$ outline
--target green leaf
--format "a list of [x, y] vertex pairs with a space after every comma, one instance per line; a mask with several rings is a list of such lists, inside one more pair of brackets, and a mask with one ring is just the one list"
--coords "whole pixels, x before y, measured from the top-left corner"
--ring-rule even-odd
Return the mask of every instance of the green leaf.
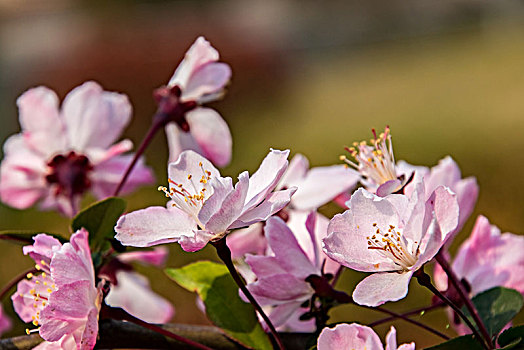
[[[502, 287], [496, 287], [475, 295], [472, 300], [479, 313], [479, 315], [484, 323], [488, 332], [492, 336], [497, 335], [504, 327], [508, 323], [516, 316], [523, 306], [523, 298], [519, 291]], [[461, 309], [474, 325], [475, 323], [473, 319], [466, 308], [465, 306]]]
[[459, 337], [455, 338], [448, 341], [432, 347], [424, 349], [427, 350], [484, 350], [483, 346], [471, 335], [466, 335]]
[[[7, 230], [3, 231], [0, 231], [0, 240], [5, 240], [16, 244], [25, 245], [34, 243], [33, 238], [36, 235], [42, 233], [41, 231], [19, 230]], [[44, 233], [57, 239], [64, 244], [68, 240], [58, 235], [49, 233]]]
[[165, 273], [182, 287], [190, 291], [197, 292], [205, 304], [207, 316], [217, 326], [223, 329], [225, 333], [245, 346], [259, 350], [272, 349], [271, 343], [259, 323], [253, 307], [249, 304], [242, 301], [239, 295], [238, 288], [225, 265], [207, 261], [199, 261], [178, 269], [172, 268], [165, 269]]
[[72, 229], [75, 231], [81, 228], [85, 228], [89, 233], [89, 241], [92, 252], [102, 250], [109, 247], [111, 239], [115, 236], [114, 227], [117, 221], [124, 211], [126, 207], [126, 203], [122, 198], [111, 197], [95, 203], [78, 213], [74, 218], [72, 222]]
[[524, 349], [524, 326], [518, 326], [505, 330], [498, 338], [498, 342], [500, 346], [504, 349]]

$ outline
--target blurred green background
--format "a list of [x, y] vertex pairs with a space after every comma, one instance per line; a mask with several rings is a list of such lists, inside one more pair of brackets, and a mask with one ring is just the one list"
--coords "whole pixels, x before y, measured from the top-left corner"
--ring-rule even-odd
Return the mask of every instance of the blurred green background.
[[[371, 137], [370, 129], [391, 125], [396, 157], [414, 164], [432, 165], [449, 153], [458, 162], [465, 176], [475, 175], [480, 185], [480, 197], [474, 214], [453, 246], [453, 251], [469, 233], [475, 216], [481, 213], [504, 231], [520, 233], [524, 224], [523, 206], [524, 140], [524, 3], [520, 1], [482, 1], [460, 0], [437, 2], [415, 0], [373, 1], [172, 1], [78, 1], [58, 0], [26, 2], [0, 0], [0, 137], [2, 141], [19, 130], [15, 99], [26, 89], [40, 85], [52, 87], [63, 98], [69, 90], [86, 80], [95, 79], [106, 88], [127, 93], [134, 107], [134, 119], [124, 135], [139, 143], [155, 109], [151, 94], [153, 89], [167, 82], [185, 51], [199, 34], [207, 37], [233, 69], [233, 79], [225, 100], [213, 104], [229, 123], [234, 139], [233, 162], [223, 172], [234, 177], [242, 170], [254, 171], [270, 147], [305, 153], [313, 165], [336, 164], [345, 144]], [[34, 209], [19, 211], [0, 205], [0, 229], [28, 229], [69, 234], [69, 221], [55, 213], [42, 213]], [[128, 197], [128, 210], [164, 204], [166, 199], [155, 187], [166, 183], [167, 152], [164, 135], [158, 135], [146, 154], [148, 163], [155, 168], [158, 183]], [[153, 288], [173, 301], [177, 311], [173, 321], [183, 323], [208, 323], [195, 307], [195, 296], [172, 283], [159, 270], [140, 268], [151, 276]], [[22, 256], [20, 247], [0, 242], [0, 283], [4, 283], [31, 264], [31, 259]], [[421, 347], [437, 343], [440, 339], [400, 322], [395, 322], [400, 342], [414, 340]], [[168, 266], [177, 267], [202, 258], [216, 259], [212, 247], [193, 254], [183, 253], [178, 245], [172, 245]], [[335, 309], [333, 320], [368, 322], [380, 318], [380, 314], [351, 307]], [[398, 311], [429, 303], [430, 295], [413, 283], [407, 299], [386, 306]], [[448, 322], [442, 311], [420, 317], [441, 330]], [[340, 285], [349, 292], [364, 275], [346, 271]], [[22, 335], [26, 325], [19, 324], [4, 336]], [[382, 338], [390, 326], [382, 326], [377, 328]], [[4, 300], [4, 307], [13, 315], [9, 300]], [[334, 209], [328, 206], [323, 212], [332, 214]]]

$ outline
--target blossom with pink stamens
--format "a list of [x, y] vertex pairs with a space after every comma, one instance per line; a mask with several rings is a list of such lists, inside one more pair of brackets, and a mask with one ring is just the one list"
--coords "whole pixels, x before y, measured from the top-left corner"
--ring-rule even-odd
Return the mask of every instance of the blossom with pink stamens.
[[[339, 324], [332, 328], [324, 328], [317, 341], [317, 346], [318, 350], [347, 349], [385, 350], [381, 340], [372, 328], [355, 323], [350, 324]], [[397, 347], [396, 330], [392, 325], [386, 337], [386, 350], [415, 350], [415, 343], [403, 344]]]
[[250, 177], [247, 171], [240, 174], [234, 188], [230, 177], [222, 177], [217, 169], [207, 159], [192, 151], [184, 151], [176, 162], [169, 164], [169, 188], [160, 187], [170, 199], [166, 207], [151, 207], [124, 215], [119, 220], [115, 228], [117, 234], [115, 238], [125, 245], [142, 247], [177, 241], [185, 251], [196, 251], [202, 249], [209, 241], [222, 239], [231, 229], [243, 227], [265, 220], [288, 204], [296, 188], [277, 191], [273, 191], [288, 165], [287, 158], [289, 151], [271, 150], [255, 173]]
[[181, 115], [179, 119], [167, 124], [165, 129], [169, 145], [170, 161], [175, 161], [183, 150], [192, 150], [204, 156], [218, 166], [225, 166], [230, 162], [232, 150], [232, 138], [227, 124], [215, 109], [201, 107], [202, 104], [220, 99], [225, 94], [225, 87], [231, 78], [231, 68], [227, 63], [218, 62], [219, 54], [202, 35], [191, 46], [166, 87], [157, 90], [158, 98], [174, 94], [176, 99], [182, 104], [195, 103], [196, 107], [190, 109]]
[[[524, 236], [507, 233], [501, 234], [500, 228], [490, 224], [487, 218], [479, 215], [469, 238], [462, 243], [451, 266], [459, 279], [465, 281], [469, 287], [471, 296], [475, 296], [479, 293], [498, 286], [514, 289], [524, 295]], [[447, 276], [440, 266], [436, 265], [434, 273], [434, 280], [437, 288], [445, 292], [448, 288], [448, 281]], [[460, 334], [466, 334], [472, 332], [454, 316], [450, 309], [448, 313], [450, 317], [451, 323]]]
[[[130, 120], [132, 108], [126, 96], [118, 93], [104, 91], [96, 82], [87, 82], [72, 90], [66, 97], [60, 110], [58, 96], [51, 90], [45, 87], [39, 87], [28, 90], [17, 99], [20, 115], [21, 133], [9, 137], [4, 146], [4, 157], [0, 169], [0, 196], [3, 202], [16, 208], [25, 209], [40, 201], [41, 209], [56, 209], [68, 216], [74, 215], [82, 196], [90, 189], [98, 199], [110, 196], [119, 182], [131, 159], [131, 155], [121, 155], [132, 148], [132, 141], [126, 140], [114, 144]], [[152, 171], [139, 161], [124, 189], [127, 193], [140, 185], [151, 183], [153, 179]]]
[[454, 194], [444, 187], [438, 187], [426, 202], [423, 182], [417, 182], [415, 189], [410, 197], [396, 194], [380, 197], [360, 188], [355, 192], [348, 203], [349, 209], [342, 214], [337, 214], [329, 223], [328, 236], [323, 241], [324, 252], [330, 257], [344, 266], [360, 271], [373, 273], [358, 284], [353, 293], [353, 298], [356, 303], [369, 306], [377, 306], [389, 301], [395, 301], [403, 298], [407, 295], [409, 282], [414, 272], [434, 257], [444, 243], [447, 235], [456, 228], [459, 214], [457, 201]]

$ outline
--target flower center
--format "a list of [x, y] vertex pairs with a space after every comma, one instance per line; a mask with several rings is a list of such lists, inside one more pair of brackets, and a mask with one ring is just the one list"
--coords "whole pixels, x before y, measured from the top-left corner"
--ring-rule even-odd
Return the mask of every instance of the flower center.
[[61, 194], [70, 197], [83, 194], [91, 185], [88, 175], [94, 169], [89, 160], [86, 156], [85, 156], [72, 151], [65, 155], [58, 155], [54, 157], [47, 163], [48, 169], [48, 173], [45, 178], [48, 183], [56, 185], [55, 194], [57, 195]]
[[198, 219], [198, 215], [204, 203], [213, 193], [213, 187], [208, 183], [211, 179], [211, 172], [204, 169], [202, 162], [200, 162], [199, 166], [201, 173], [199, 177], [192, 174], [187, 174], [187, 180], [180, 182], [176, 182], [170, 178], [168, 179], [169, 185], [169, 189], [163, 186], [159, 186], [158, 190], [162, 191], [173, 201], [173, 205], [194, 217], [194, 218], [202, 229], [205, 229]]
[[407, 270], [416, 263], [419, 253], [418, 246], [418, 242], [411, 242], [403, 236], [401, 232], [396, 229], [394, 225], [389, 225], [387, 232], [385, 232], [378, 227], [376, 223], [373, 223], [373, 230], [375, 230], [374, 234], [366, 237], [368, 241], [368, 249], [379, 252], [384, 256], [392, 260], [396, 264], [404, 270]]
[[[31, 316], [33, 325], [37, 327], [39, 326], [40, 314], [47, 304], [50, 296], [57, 289], [51, 276], [47, 272], [43, 272], [36, 275], [32, 273], [28, 273], [26, 277], [33, 284], [33, 288], [26, 294], [22, 293], [18, 294], [23, 298], [25, 304], [32, 306], [33, 312]], [[40, 265], [36, 265], [37, 270], [49, 270], [44, 261], [41, 261]], [[26, 329], [27, 334], [38, 331], [40, 329], [38, 328], [30, 330]]]
[[374, 137], [370, 140], [371, 146], [365, 141], [357, 142], [353, 142], [353, 147], [345, 148], [355, 160], [356, 162], [349, 160], [346, 156], [342, 155], [340, 159], [357, 170], [370, 183], [379, 186], [388, 181], [397, 179], [397, 175], [395, 169], [395, 163], [391, 138], [389, 127], [386, 127], [385, 131], [378, 136], [373, 128], [372, 130]]

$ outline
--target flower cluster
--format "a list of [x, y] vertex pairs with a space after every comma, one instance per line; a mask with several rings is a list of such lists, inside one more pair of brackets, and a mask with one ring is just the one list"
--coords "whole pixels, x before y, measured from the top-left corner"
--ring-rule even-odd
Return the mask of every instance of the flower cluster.
[[[373, 328], [355, 323], [329, 327], [330, 309], [344, 303], [377, 310], [412, 323], [444, 338], [448, 336], [418, 321], [384, 308], [383, 304], [403, 299], [413, 278], [440, 298], [423, 311], [449, 305], [450, 323], [459, 334], [475, 333], [464, 339], [491, 350], [500, 330], [487, 327], [471, 300], [483, 292], [502, 287], [513, 290], [519, 299], [524, 292], [524, 237], [508, 233], [503, 234], [483, 216], [479, 216], [470, 237], [463, 242], [451, 264], [448, 248], [472, 213], [480, 190], [474, 177], [463, 178], [457, 164], [449, 155], [432, 168], [395, 160], [390, 127], [368, 141], [356, 142], [346, 149], [350, 156], [340, 156], [345, 164], [309, 168], [307, 157], [298, 153], [288, 162], [289, 150], [271, 149], [252, 176], [246, 171], [239, 174], [236, 183], [217, 169], [230, 163], [232, 139], [227, 124], [215, 110], [202, 106], [223, 97], [232, 73], [230, 66], [219, 61], [219, 52], [200, 36], [188, 51], [167, 85], [154, 91], [158, 107], [150, 130], [135, 155], [122, 155], [133, 147], [129, 140], [116, 142], [131, 116], [131, 106], [125, 94], [104, 91], [97, 83], [87, 82], [70, 92], [59, 109], [57, 95], [43, 86], [29, 90], [18, 99], [22, 132], [10, 137], [4, 145], [5, 156], [0, 167], [0, 197], [4, 203], [23, 210], [39, 201], [42, 209], [55, 209], [74, 218], [75, 231], [67, 242], [44, 232], [33, 237], [33, 243], [23, 247], [23, 253], [33, 258], [36, 267], [17, 283], [17, 292], [10, 298], [19, 317], [44, 339], [37, 349], [93, 349], [98, 340], [99, 320], [112, 317], [136, 323], [197, 348], [210, 349], [152, 324], [169, 322], [175, 312], [171, 303], [151, 290], [148, 279], [134, 270], [133, 262], [161, 267], [167, 258], [167, 247], [157, 247], [153, 250], [126, 251], [129, 246], [142, 248], [177, 242], [185, 252], [196, 252], [211, 244], [239, 287], [238, 297], [253, 304], [263, 328], [270, 332], [280, 350], [284, 348], [277, 331], [317, 332], [317, 349], [385, 349]], [[80, 201], [89, 190], [100, 199], [153, 182], [152, 170], [145, 166], [141, 156], [154, 134], [165, 126], [170, 154], [167, 185], [157, 188], [167, 199], [165, 206], [152, 206], [123, 214], [125, 206], [106, 208], [116, 197], [81, 210]], [[207, 276], [186, 277], [184, 282], [201, 295], [222, 293], [219, 283], [207, 285]], [[369, 273], [349, 294], [339, 287], [339, 276], [346, 269]], [[386, 338], [386, 349], [415, 349], [415, 343], [397, 345], [396, 330], [391, 326]], [[320, 207], [332, 202], [342, 207], [330, 219]], [[11, 326], [0, 308], [0, 333]], [[435, 261], [433, 283], [424, 268]], [[232, 309], [226, 324], [234, 323], [237, 317]], [[6, 235], [11, 240], [23, 240], [24, 236]], [[512, 316], [501, 324], [511, 327]], [[466, 308], [472, 317], [467, 317], [461, 308]], [[209, 302], [205, 307], [220, 307]], [[214, 321], [224, 315], [209, 317]]]

